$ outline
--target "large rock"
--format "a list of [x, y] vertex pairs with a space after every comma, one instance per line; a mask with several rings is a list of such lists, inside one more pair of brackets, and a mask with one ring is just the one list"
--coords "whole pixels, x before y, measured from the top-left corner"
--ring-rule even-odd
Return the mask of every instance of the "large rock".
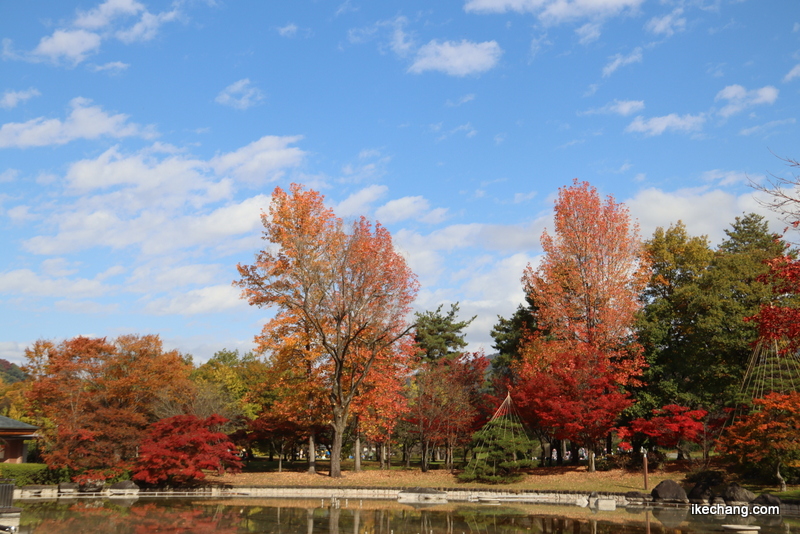
[[127, 496], [138, 495], [139, 491], [139, 486], [130, 480], [113, 483], [110, 487], [108, 491], [110, 496]]
[[671, 503], [690, 503], [683, 488], [678, 483], [673, 480], [665, 480], [660, 483], [652, 490], [651, 494], [654, 502]]
[[761, 495], [755, 498], [752, 502], [752, 504], [757, 505], [768, 505], [766, 506], [775, 505], [780, 506], [782, 503], [781, 499], [771, 494], [767, 493], [762, 493]]
[[731, 505], [744, 504], [748, 504], [753, 501], [756, 497], [754, 493], [742, 487], [735, 483], [728, 485], [722, 493], [722, 497], [727, 504]]
[[688, 498], [691, 503], [702, 504], [708, 504], [714, 495], [707, 483], [701, 482], [694, 486], [688, 495]]

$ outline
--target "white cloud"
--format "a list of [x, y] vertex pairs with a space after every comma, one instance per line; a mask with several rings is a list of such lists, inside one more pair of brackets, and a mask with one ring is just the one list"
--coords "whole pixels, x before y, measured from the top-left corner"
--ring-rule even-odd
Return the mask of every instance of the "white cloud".
[[576, 34], [579, 36], [579, 42], [584, 45], [589, 44], [599, 39], [601, 32], [602, 24], [595, 22], [591, 22], [583, 25], [575, 30]]
[[80, 29], [81, 30], [56, 30], [52, 35], [41, 38], [39, 45], [31, 52], [35, 56], [44, 57], [53, 62], [57, 62], [63, 58], [77, 64], [84, 60], [90, 55], [98, 51], [101, 43], [101, 36], [95, 33]]
[[441, 42], [433, 40], [418, 50], [413, 64], [407, 71], [418, 74], [430, 70], [443, 72], [453, 76], [463, 76], [485, 72], [493, 68], [499, 60], [503, 52], [496, 41], [476, 43], [465, 40], [460, 42], [450, 41]]
[[685, 29], [686, 19], [680, 16], [683, 14], [683, 8], [677, 8], [670, 13], [661, 17], [654, 17], [649, 20], [645, 26], [647, 30], [657, 35], [662, 35], [669, 37]]
[[6, 213], [9, 218], [13, 223], [17, 224], [38, 219], [38, 217], [30, 212], [30, 207], [26, 205], [19, 205], [12, 208], [8, 209]]
[[743, 86], [735, 84], [727, 86], [716, 95], [715, 101], [723, 100], [729, 102], [718, 112], [721, 116], [726, 118], [736, 114], [752, 106], [764, 104], [773, 104], [777, 99], [779, 91], [773, 86], [766, 86], [761, 88], [748, 91]]
[[616, 114], [624, 116], [627, 116], [645, 109], [644, 101], [638, 100], [625, 100], [621, 101], [615, 99], [614, 101], [600, 108], [588, 110], [581, 114]]
[[[381, 20], [369, 26], [360, 28], [353, 28], [348, 31], [348, 38], [349, 42], [356, 44], [364, 43], [378, 37], [382, 37], [380, 47], [382, 53], [386, 47], [401, 58], [407, 57], [416, 47], [415, 43], [411, 35], [406, 32], [405, 28], [408, 23], [408, 19], [403, 16], [398, 16], [393, 19]], [[386, 35], [386, 30], [390, 30], [390, 35]]]
[[375, 218], [383, 223], [388, 224], [412, 218], [417, 219], [430, 212], [430, 206], [428, 201], [422, 196], [408, 196], [393, 200], [380, 207], [375, 212]]
[[515, 203], [520, 203], [525, 202], [532, 199], [536, 196], [536, 191], [531, 191], [527, 193], [515, 193], [513, 201]]
[[110, 62], [101, 65], [90, 65], [89, 68], [94, 72], [99, 72], [108, 71], [112, 73], [118, 73], [129, 68], [129, 64], [118, 61]]
[[142, 14], [140, 21], [128, 29], [117, 31], [115, 35], [118, 39], [127, 44], [139, 41], [147, 41], [151, 40], [156, 36], [159, 29], [163, 24], [177, 19], [180, 12], [176, 9], [172, 11], [153, 14], [146, 11]]
[[791, 118], [787, 119], [771, 121], [764, 124], [751, 127], [740, 130], [740, 135], [747, 135], [767, 133], [774, 129], [784, 125], [795, 124], [797, 119]]
[[285, 37], [293, 37], [297, 34], [298, 26], [292, 23], [289, 23], [282, 27], [278, 27], [277, 30], [280, 36]]
[[703, 172], [700, 178], [704, 181], [709, 182], [713, 182], [721, 186], [727, 186], [739, 184], [748, 184], [748, 176], [746, 173], [739, 171], [726, 171], [718, 169]]
[[28, 269], [19, 269], [0, 273], [0, 293], [17, 294], [46, 297], [79, 297], [83, 298], [104, 296], [109, 293], [111, 288], [96, 280], [81, 278], [71, 279], [63, 277], [55, 277], [41, 276]]
[[82, 28], [93, 30], [101, 29], [109, 25], [115, 19], [122, 16], [129, 16], [137, 14], [145, 9], [143, 5], [133, 0], [108, 0], [95, 8], [85, 12], [79, 12], [74, 22], [75, 26]]
[[381, 185], [371, 185], [353, 193], [335, 207], [336, 214], [341, 217], [349, 217], [366, 215], [370, 208], [371, 204], [383, 196], [388, 191], [388, 187]]
[[78, 139], [94, 139], [105, 136], [118, 138], [132, 136], [153, 137], [153, 128], [142, 128], [140, 125], [128, 122], [128, 115], [122, 114], [109, 115], [98, 106], [91, 106], [91, 100], [79, 97], [70, 101], [71, 111], [66, 120], [38, 118], [22, 123], [5, 123], [0, 128], [0, 148], [11, 147], [22, 148], [36, 146], [59, 145]]
[[455, 134], [460, 132], [464, 132], [465, 137], [470, 138], [475, 137], [478, 133], [476, 129], [472, 127], [471, 123], [468, 122], [443, 133], [437, 137], [437, 141], [442, 141]]
[[470, 93], [454, 101], [448, 99], [445, 105], [449, 107], [458, 107], [464, 104], [472, 101], [476, 98], [474, 93]]
[[797, 64], [787, 73], [783, 79], [783, 82], [788, 82], [796, 78], [800, 77], [800, 64]]
[[31, 89], [20, 91], [13, 91], [9, 90], [5, 91], [0, 99], [0, 108], [9, 109], [16, 107], [20, 103], [24, 102], [29, 99], [36, 96], [40, 96], [41, 94], [36, 88], [29, 88]]
[[215, 285], [192, 290], [175, 296], [156, 299], [147, 304], [145, 311], [158, 315], [193, 315], [220, 312], [236, 308], [246, 309], [248, 305], [240, 296], [241, 290], [226, 283], [225, 285]]
[[291, 145], [301, 140], [303, 136], [272, 136], [268, 135], [235, 151], [216, 156], [209, 162], [218, 174], [227, 173], [240, 180], [255, 184], [259, 184], [269, 181], [273, 181], [283, 176], [286, 168], [299, 166], [306, 153], [300, 149]]
[[657, 227], [666, 227], [681, 220], [693, 235], [707, 235], [712, 244], [717, 244], [725, 237], [724, 230], [739, 216], [743, 213], [755, 212], [763, 215], [779, 229], [786, 225], [779, 222], [775, 215], [758, 203], [756, 197], [750, 192], [737, 196], [725, 191], [700, 187], [670, 192], [655, 188], [650, 188], [639, 191], [634, 197], [624, 201], [630, 210], [631, 215], [639, 221], [643, 238], [650, 238]]
[[15, 181], [19, 174], [19, 170], [10, 168], [0, 173], [0, 183], [9, 183]]
[[696, 115], [687, 114], [682, 116], [673, 113], [668, 115], [659, 117], [653, 117], [649, 119], [645, 119], [641, 116], [636, 117], [633, 122], [626, 127], [625, 131], [643, 133], [648, 136], [653, 136], [660, 135], [666, 131], [689, 132], [699, 131], [707, 118], [702, 114]]
[[219, 93], [215, 101], [220, 104], [243, 110], [253, 106], [265, 98], [263, 94], [258, 88], [251, 85], [251, 81], [246, 77], [228, 86]]
[[621, 53], [610, 57], [611, 61], [604, 67], [602, 73], [603, 77], [608, 77], [620, 67], [634, 63], [638, 63], [642, 61], [642, 49], [638, 47], [625, 57]]
[[534, 13], [545, 23], [555, 24], [581, 18], [601, 18], [614, 16], [624, 13], [635, 13], [644, 0], [467, 0], [464, 7], [467, 12], [486, 13], [501, 13], [512, 11], [523, 13]]

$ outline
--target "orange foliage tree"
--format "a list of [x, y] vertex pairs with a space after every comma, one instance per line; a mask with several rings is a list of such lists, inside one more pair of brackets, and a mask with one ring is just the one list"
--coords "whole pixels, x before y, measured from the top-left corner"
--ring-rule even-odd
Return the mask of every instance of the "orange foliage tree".
[[265, 226], [264, 239], [273, 245], [259, 252], [253, 265], [238, 265], [241, 279], [234, 283], [243, 289], [243, 296], [252, 305], [278, 308], [277, 315], [265, 325], [263, 332], [267, 333], [276, 328], [284, 328], [287, 320], [309, 335], [309, 343], [323, 354], [325, 394], [330, 414], [330, 424], [334, 434], [331, 455], [331, 477], [341, 477], [341, 454], [343, 437], [353, 401], [377, 360], [402, 356], [396, 349], [397, 342], [409, 333], [406, 317], [418, 289], [416, 278], [401, 255], [394, 250], [389, 232], [379, 224], [373, 224], [363, 217], [347, 225], [323, 204], [323, 195], [293, 183], [289, 192], [276, 187], [268, 214], [262, 214], [262, 222]]
[[111, 478], [131, 469], [147, 425], [157, 419], [153, 411], [156, 401], [170, 396], [176, 398], [186, 397], [190, 387], [188, 378], [191, 368], [176, 350], [164, 352], [159, 336], [123, 335], [110, 342], [103, 338], [76, 337], [56, 345], [47, 341], [39, 341], [25, 351], [28, 362], [26, 370], [32, 377], [31, 388], [26, 394], [32, 414], [42, 427], [44, 442], [43, 460], [51, 467], [70, 469], [75, 480]]
[[[602, 405], [619, 413], [630, 401], [618, 397], [618, 388], [638, 384], [638, 377], [645, 363], [642, 350], [635, 339], [632, 328], [640, 304], [639, 295], [648, 281], [649, 263], [638, 235], [638, 227], [631, 222], [627, 209], [610, 197], [603, 201], [595, 188], [588, 183], [575, 180], [571, 186], [561, 188], [554, 208], [555, 234], [544, 232], [541, 238], [545, 256], [537, 268], [527, 266], [522, 281], [532, 300], [537, 303], [537, 329], [525, 343], [523, 361], [517, 367], [517, 381], [521, 384], [534, 381], [538, 384], [532, 394], [568, 398], [568, 393], [588, 392], [579, 399], [583, 403], [599, 402], [589, 397], [589, 390], [605, 397]], [[581, 439], [590, 452], [590, 470], [593, 466], [593, 452], [596, 436], [613, 428], [613, 418], [603, 417], [606, 424], [600, 429], [591, 410], [579, 410], [584, 414], [582, 429], [572, 435], [572, 439]], [[587, 378], [598, 372], [605, 374], [602, 384], [573, 384], [570, 377], [583, 376]], [[543, 421], [552, 419], [548, 401], [529, 403], [543, 408], [531, 418]], [[561, 411], [565, 421], [550, 422], [561, 430], [570, 428], [578, 414]]]
[[781, 473], [781, 466], [800, 462], [800, 392], [793, 392], [786, 394], [772, 392], [762, 399], [753, 399], [753, 411], [730, 426], [719, 440], [717, 450], [743, 465], [761, 465], [772, 471], [780, 485], [781, 491], [786, 491], [786, 482]]

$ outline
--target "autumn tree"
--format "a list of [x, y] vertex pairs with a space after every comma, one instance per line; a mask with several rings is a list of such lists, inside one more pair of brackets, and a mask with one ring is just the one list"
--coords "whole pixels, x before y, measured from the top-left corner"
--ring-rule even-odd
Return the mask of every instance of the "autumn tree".
[[395, 345], [411, 330], [405, 320], [418, 288], [416, 279], [402, 256], [394, 250], [390, 234], [384, 227], [361, 218], [347, 225], [323, 204], [323, 196], [293, 183], [289, 192], [276, 187], [268, 213], [261, 215], [265, 227], [264, 238], [270, 245], [258, 253], [254, 265], [238, 265], [241, 279], [234, 283], [243, 289], [243, 296], [252, 305], [277, 308], [277, 315], [264, 326], [264, 334], [290, 321], [305, 331], [314, 345], [319, 347], [324, 357], [326, 395], [334, 437], [331, 454], [331, 477], [340, 477], [342, 443], [352, 403], [377, 359], [400, 357]]
[[753, 411], [729, 426], [718, 444], [718, 450], [733, 460], [740, 466], [758, 466], [774, 475], [780, 485], [781, 491], [786, 491], [786, 482], [781, 472], [781, 468], [800, 460], [800, 392], [792, 392], [787, 394], [777, 393], [770, 393], [764, 399], [753, 399]]
[[[649, 270], [649, 261], [638, 237], [638, 228], [631, 222], [627, 209], [610, 197], [602, 200], [594, 187], [587, 183], [575, 180], [572, 186], [561, 188], [556, 202], [554, 218], [555, 233], [544, 231], [541, 240], [545, 255], [537, 268], [528, 265], [523, 277], [523, 284], [536, 304], [537, 330], [525, 343], [523, 360], [517, 365], [519, 386], [535, 384], [529, 403], [539, 421], [556, 429], [556, 433], [587, 445], [592, 458], [596, 440], [609, 429], [613, 420], [630, 402], [620, 388], [638, 384], [644, 361], [641, 348], [636, 341], [633, 329], [636, 314], [640, 307], [639, 295], [645, 285]], [[603, 418], [585, 407], [600, 401], [597, 409], [603, 411]]]
[[687, 407], [672, 404], [652, 411], [652, 417], [648, 419], [640, 418], [631, 421], [627, 427], [620, 429], [620, 435], [621, 439], [627, 439], [636, 434], [644, 435], [657, 445], [666, 448], [678, 450], [679, 459], [689, 458], [689, 452], [681, 446], [685, 442], [699, 443], [704, 437], [705, 426], [703, 421], [707, 414], [706, 410], [693, 410]]
[[228, 421], [216, 414], [202, 420], [194, 415], [178, 415], [158, 421], [152, 424], [141, 444], [133, 478], [151, 484], [169, 483], [174, 484], [186, 484], [204, 480], [206, 470], [214, 471], [221, 475], [225, 472], [240, 472], [242, 465], [228, 436], [218, 430]]
[[32, 414], [41, 423], [44, 440], [44, 459], [50, 467], [69, 468], [77, 479], [106, 479], [131, 469], [146, 426], [156, 420], [154, 405], [159, 395], [169, 394], [179, 398], [186, 395], [189, 388], [188, 376], [190, 367], [177, 351], [164, 352], [159, 336], [124, 335], [110, 342], [103, 338], [78, 337], [56, 344], [46, 341], [39, 341], [25, 351], [28, 362], [26, 370], [34, 380], [26, 393]]

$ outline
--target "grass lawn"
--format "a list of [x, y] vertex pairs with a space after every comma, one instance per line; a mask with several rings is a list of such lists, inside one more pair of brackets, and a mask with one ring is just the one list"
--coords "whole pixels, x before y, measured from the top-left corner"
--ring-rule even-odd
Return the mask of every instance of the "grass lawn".
[[[418, 468], [406, 469], [394, 466], [391, 470], [380, 471], [374, 462], [363, 462], [364, 471], [357, 473], [352, 472], [352, 461], [343, 463], [343, 478], [333, 479], [327, 476], [329, 465], [326, 461], [317, 461], [317, 474], [311, 476], [305, 472], [305, 463], [290, 464], [284, 463], [284, 472], [277, 473], [277, 463], [264, 460], [254, 460], [241, 474], [208, 477], [210, 481], [238, 486], [304, 486], [327, 487], [389, 487], [480, 488], [546, 490], [559, 490], [613, 492], [644, 491], [643, 474], [621, 470], [589, 473], [585, 466], [570, 466], [537, 468], [530, 470], [519, 483], [496, 485], [459, 482], [454, 475], [443, 469], [435, 469], [423, 474]], [[668, 462], [664, 468], [649, 474], [648, 486], [650, 490], [662, 480], [671, 479], [681, 482], [692, 467], [686, 462]], [[760, 487], [749, 485], [747, 487], [756, 493], [767, 491], [784, 498], [800, 498], [800, 487], [790, 487], [790, 491], [780, 494], [775, 487]], [[688, 490], [693, 484], [686, 484]]]

